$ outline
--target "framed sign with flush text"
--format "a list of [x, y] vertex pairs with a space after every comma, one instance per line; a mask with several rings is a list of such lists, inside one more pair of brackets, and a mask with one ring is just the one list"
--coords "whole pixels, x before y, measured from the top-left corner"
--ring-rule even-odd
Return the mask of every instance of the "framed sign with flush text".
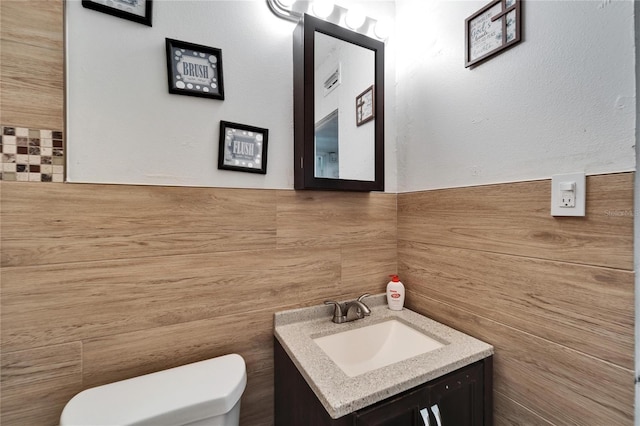
[[267, 168], [267, 157], [268, 129], [236, 123], [220, 121], [220, 130], [218, 164], [218, 169], [223, 169], [255, 173], [266, 174]]

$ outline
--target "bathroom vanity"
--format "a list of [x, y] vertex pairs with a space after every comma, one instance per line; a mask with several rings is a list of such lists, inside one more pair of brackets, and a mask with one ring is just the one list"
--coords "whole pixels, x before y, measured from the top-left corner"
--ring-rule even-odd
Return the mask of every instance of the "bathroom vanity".
[[[277, 426], [300, 425], [374, 425], [487, 426], [492, 424], [492, 346], [409, 310], [393, 311], [387, 309], [383, 294], [368, 299], [367, 303], [372, 311], [370, 316], [344, 324], [331, 323], [332, 308], [320, 306], [282, 312], [275, 314], [275, 422]], [[353, 347], [354, 356], [341, 357], [321, 348], [319, 343], [328, 336], [349, 336], [341, 345], [361, 342], [362, 331], [369, 329], [378, 331], [380, 324], [398, 323], [442, 344], [425, 349], [423, 353], [395, 361], [384, 352], [409, 351], [413, 345], [397, 341], [393, 335], [382, 336], [371, 359], [359, 353], [359, 348]], [[375, 336], [368, 335], [365, 339], [376, 340]], [[421, 340], [418, 335], [410, 341]]]

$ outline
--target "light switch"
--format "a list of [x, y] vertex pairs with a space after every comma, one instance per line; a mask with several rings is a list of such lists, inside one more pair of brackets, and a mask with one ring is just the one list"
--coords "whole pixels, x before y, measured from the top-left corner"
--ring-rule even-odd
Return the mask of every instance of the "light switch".
[[575, 208], [575, 199], [576, 201], [575, 195], [576, 183], [572, 181], [568, 181], [559, 183], [560, 197], [559, 207], [564, 208]]
[[585, 216], [586, 192], [586, 178], [584, 173], [572, 173], [574, 174], [552, 175], [551, 196], [551, 216]]
[[560, 182], [559, 185], [559, 189], [562, 191], [568, 191], [575, 192], [576, 183], [574, 182]]

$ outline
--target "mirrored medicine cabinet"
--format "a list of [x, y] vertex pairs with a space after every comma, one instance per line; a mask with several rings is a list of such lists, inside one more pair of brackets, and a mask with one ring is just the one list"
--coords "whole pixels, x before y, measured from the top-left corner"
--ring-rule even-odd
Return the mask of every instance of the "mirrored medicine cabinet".
[[315, 189], [357, 191], [384, 191], [384, 43], [326, 21], [305, 14], [294, 31], [294, 161], [295, 189]]

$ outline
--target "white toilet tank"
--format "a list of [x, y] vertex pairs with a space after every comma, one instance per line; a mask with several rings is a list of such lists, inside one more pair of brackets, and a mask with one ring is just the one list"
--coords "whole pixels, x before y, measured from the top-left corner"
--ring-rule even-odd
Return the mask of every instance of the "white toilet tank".
[[85, 390], [74, 396], [67, 404], [62, 412], [60, 426], [232, 426], [239, 426], [240, 400], [246, 385], [246, 366], [243, 358], [236, 353], [215, 358], [141, 376]]

